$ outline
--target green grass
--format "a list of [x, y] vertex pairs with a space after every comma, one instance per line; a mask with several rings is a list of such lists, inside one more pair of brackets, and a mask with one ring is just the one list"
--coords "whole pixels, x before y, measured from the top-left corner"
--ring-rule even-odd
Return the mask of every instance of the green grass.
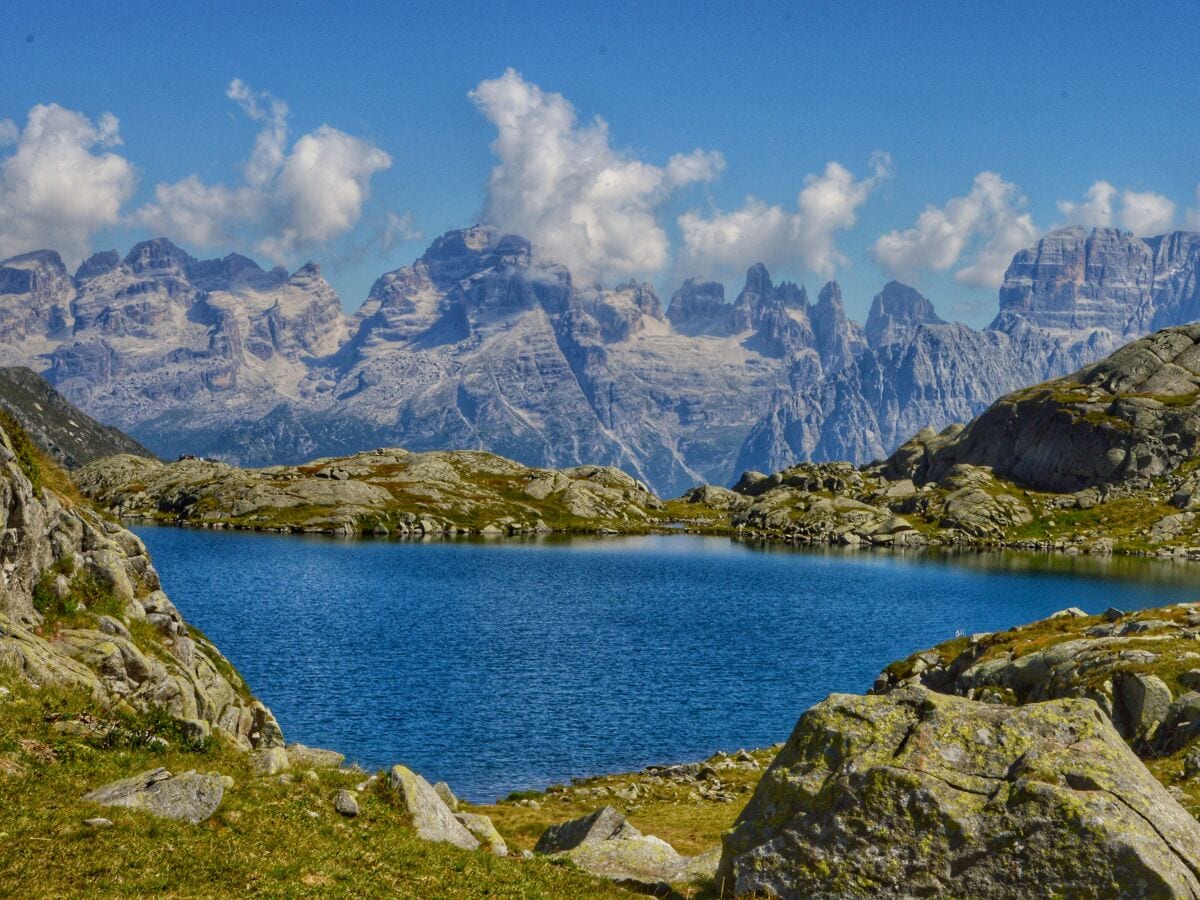
[[[545, 860], [503, 859], [420, 840], [386, 788], [369, 789], [360, 796], [361, 816], [351, 821], [336, 815], [331, 804], [336, 791], [362, 781], [363, 775], [329, 769], [280, 785], [276, 779], [253, 779], [246, 756], [219, 743], [187, 744], [164, 716], [118, 716], [98, 712], [89, 697], [52, 687], [33, 690], [0, 671], [0, 681], [13, 691], [0, 705], [0, 895], [32, 898], [78, 896], [444, 897], [549, 898], [630, 896], [612, 885]], [[96, 786], [158, 766], [176, 771], [218, 771], [235, 779], [215, 817], [197, 826], [156, 819], [137, 811], [83, 804], [81, 796]], [[112, 828], [89, 828], [82, 821], [97, 815], [112, 820]], [[100, 730], [92, 735], [71, 733], [82, 724], [94, 723]], [[160, 751], [151, 737], [165, 739], [170, 746]]]

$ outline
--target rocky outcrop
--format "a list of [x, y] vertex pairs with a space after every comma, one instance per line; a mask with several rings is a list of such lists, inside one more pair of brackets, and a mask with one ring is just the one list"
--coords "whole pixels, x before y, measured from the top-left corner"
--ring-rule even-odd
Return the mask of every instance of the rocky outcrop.
[[1091, 487], [1121, 483], [1148, 484], [1149, 480], [1168, 474], [1196, 454], [1200, 431], [1200, 325], [1170, 328], [1129, 344], [1107, 358], [1065, 377], [1004, 396], [953, 439], [926, 456], [910, 473], [919, 480], [936, 479], [959, 463], [989, 466], [998, 474], [1039, 490], [1071, 492]]
[[27, 455], [16, 455], [9, 435], [0, 430], [0, 568], [4, 584], [0, 596], [0, 663], [18, 677], [36, 684], [59, 682], [87, 690], [103, 705], [164, 710], [180, 721], [191, 738], [220, 737], [241, 748], [282, 746], [282, 736], [272, 714], [254, 698], [229, 662], [204, 637], [192, 632], [161, 588], [158, 576], [139, 538], [80, 504], [73, 504], [42, 485], [41, 462]]
[[131, 456], [112, 457], [92, 464], [77, 472], [76, 481], [85, 494], [121, 515], [182, 524], [273, 530], [385, 535], [479, 534], [535, 534], [553, 531], [645, 530], [664, 515], [664, 505], [646, 486], [617, 468], [585, 465], [561, 470], [534, 469], [479, 451], [412, 453], [399, 449], [380, 449], [348, 457], [314, 460], [302, 466], [241, 469], [217, 462], [189, 458], [168, 464]]
[[1095, 702], [1132, 747], [1147, 758], [1174, 753], [1200, 737], [1200, 658], [1193, 649], [1200, 636], [1200, 604], [1184, 604], [1134, 614], [1112, 609], [1097, 617], [1069, 609], [1043, 621], [993, 634], [972, 635], [965, 645], [948, 642], [889, 665], [876, 681], [873, 692], [885, 693], [910, 685], [990, 703], [1021, 705], [1071, 697]]
[[725, 840], [716, 881], [735, 894], [763, 893], [781, 897], [904, 896], [921, 895], [995, 897], [1060, 895], [1097, 896], [1132, 890], [1147, 896], [1200, 897], [1200, 826], [1147, 771], [1091, 701], [1060, 700], [1015, 708], [980, 703], [909, 687], [883, 696], [834, 695], [805, 713]]
[[130, 454], [152, 458], [151, 452], [117, 429], [102, 424], [69, 403], [43, 378], [27, 367], [0, 367], [0, 408], [10, 414], [40, 449], [65, 468], [74, 469], [94, 460], [117, 454]]

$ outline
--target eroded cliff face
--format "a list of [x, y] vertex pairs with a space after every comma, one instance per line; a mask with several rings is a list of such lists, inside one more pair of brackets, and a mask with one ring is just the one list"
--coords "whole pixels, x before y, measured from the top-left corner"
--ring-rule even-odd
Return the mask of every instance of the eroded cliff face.
[[0, 571], [4, 586], [0, 598], [0, 664], [34, 685], [59, 682], [88, 689], [99, 703], [143, 709], [161, 708], [184, 723], [192, 737], [218, 736], [241, 748], [282, 746], [282, 735], [270, 711], [255, 699], [233, 667], [207, 639], [192, 631], [164, 592], [143, 545], [136, 536], [79, 503], [70, 502], [39, 482], [45, 473], [22, 435], [0, 431]]

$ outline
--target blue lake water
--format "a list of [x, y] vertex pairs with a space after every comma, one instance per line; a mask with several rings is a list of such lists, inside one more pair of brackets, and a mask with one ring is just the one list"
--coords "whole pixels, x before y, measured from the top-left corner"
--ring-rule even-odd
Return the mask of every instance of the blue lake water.
[[338, 749], [369, 768], [403, 762], [432, 780], [446, 779], [460, 795], [479, 801], [580, 776], [626, 770], [785, 740], [800, 713], [832, 691], [865, 691], [885, 663], [955, 635], [1010, 627], [1074, 605], [1096, 613], [1111, 605], [1129, 609], [1200, 598], [1200, 568], [1196, 564], [975, 554], [947, 557], [860, 552], [815, 553], [683, 535], [490, 543], [358, 541], [139, 526], [167, 590], [184, 615], [212, 638], [276, 714], [288, 740]]

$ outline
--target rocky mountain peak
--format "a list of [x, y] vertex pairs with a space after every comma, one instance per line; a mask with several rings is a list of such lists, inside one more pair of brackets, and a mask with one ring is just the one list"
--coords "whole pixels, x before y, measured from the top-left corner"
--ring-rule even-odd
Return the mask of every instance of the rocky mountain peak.
[[121, 264], [121, 258], [115, 249], [113, 250], [96, 252], [79, 265], [74, 277], [77, 283], [108, 273]]
[[728, 336], [735, 332], [732, 315], [733, 307], [725, 301], [724, 287], [721, 283], [696, 277], [687, 279], [673, 295], [666, 311], [667, 318], [676, 331], [687, 336], [709, 335]]
[[868, 345], [873, 348], [908, 339], [915, 329], [925, 324], [946, 324], [936, 313], [933, 303], [913, 288], [896, 281], [891, 281], [873, 299], [865, 328], [865, 335]]
[[1054, 231], [1041, 238], [1034, 247], [1018, 252], [1007, 270], [999, 297], [1000, 314], [995, 325], [1000, 328], [1006, 313], [1020, 315], [1042, 328], [1060, 331], [1103, 329], [1121, 335], [1146, 332], [1153, 314], [1154, 253], [1150, 245], [1132, 233], [1110, 228], [1087, 229], [1074, 227]]
[[15, 256], [1, 261], [0, 265], [6, 268], [45, 273], [49, 275], [66, 276], [67, 270], [58, 252], [51, 250], [39, 250]]
[[166, 238], [156, 238], [151, 240], [140, 242], [133, 247], [123, 261], [135, 274], [185, 274], [190, 265], [195, 262], [194, 258]]

